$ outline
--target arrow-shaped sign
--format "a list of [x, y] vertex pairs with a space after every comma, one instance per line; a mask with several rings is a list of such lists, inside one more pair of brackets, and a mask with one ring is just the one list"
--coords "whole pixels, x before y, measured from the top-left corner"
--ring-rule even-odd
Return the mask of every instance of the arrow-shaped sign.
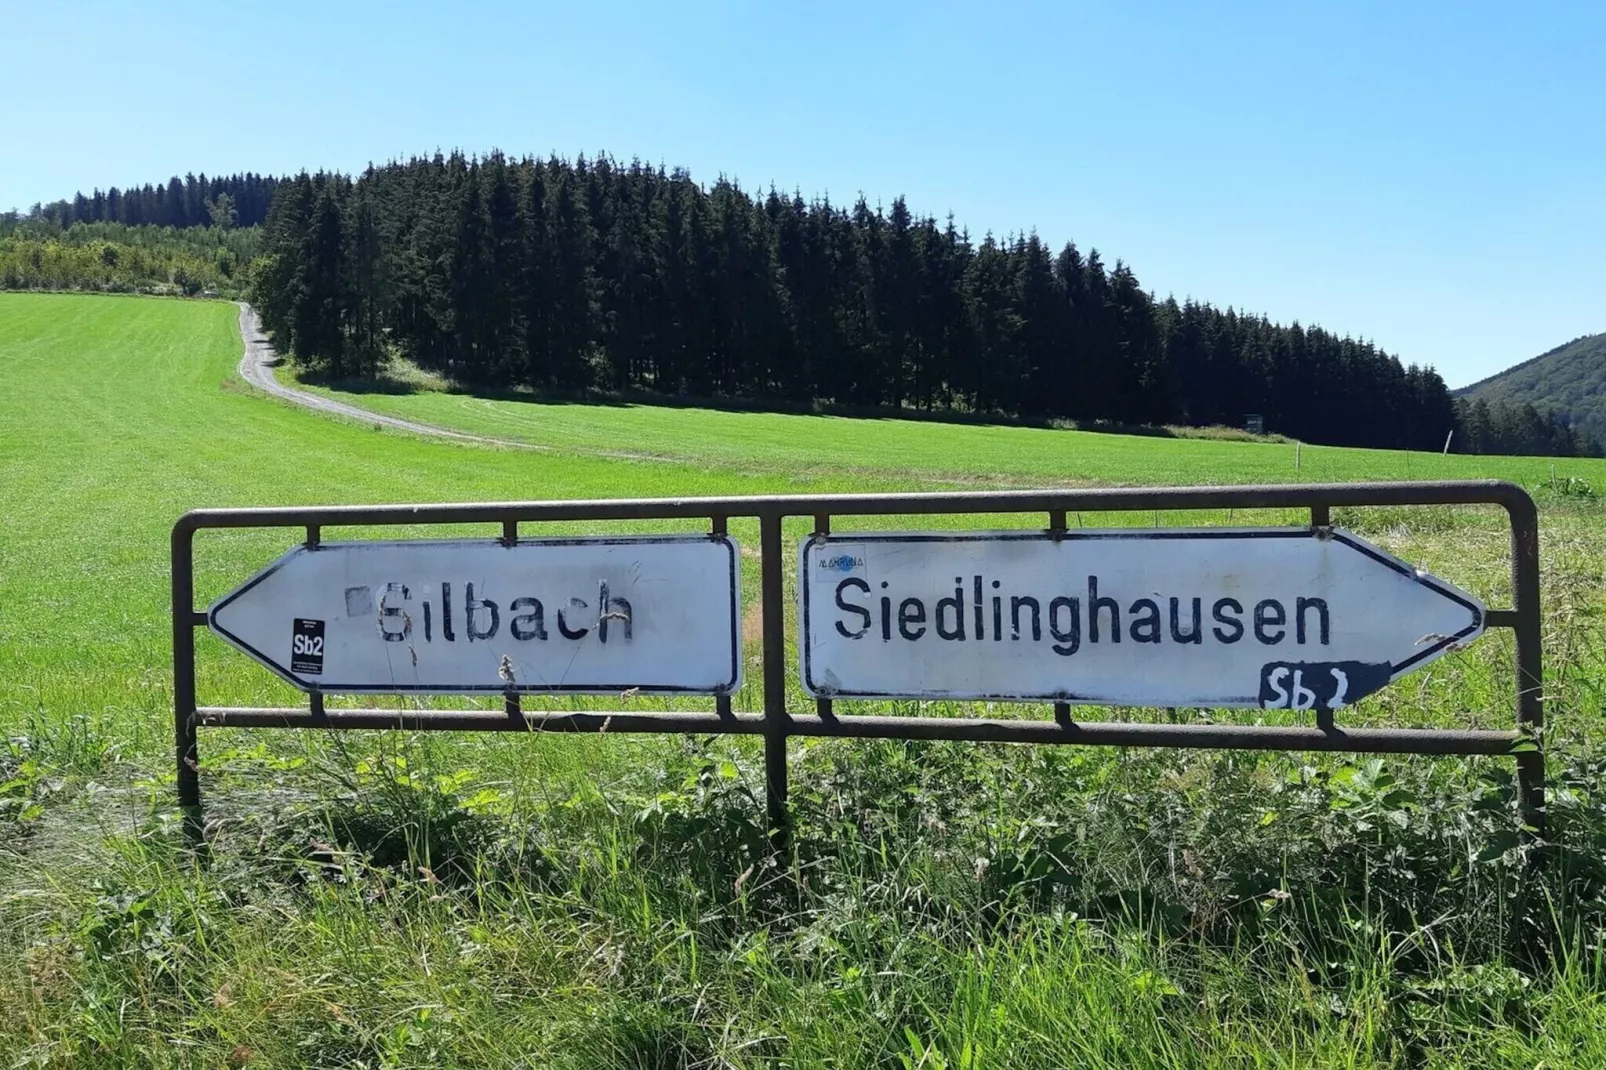
[[727, 694], [739, 687], [741, 664], [737, 546], [728, 536], [651, 536], [632, 538], [530, 539], [510, 545], [488, 540], [359, 542], [297, 547], [212, 606], [208, 616], [210, 629], [302, 690], [334, 693], [621, 692]]
[[1330, 709], [1346, 705], [1482, 635], [1486, 610], [1475, 597], [1412, 567], [1349, 532], [1305, 528], [840, 535], [811, 537], [801, 547], [802, 676], [814, 696], [1042, 700], [1084, 704]]

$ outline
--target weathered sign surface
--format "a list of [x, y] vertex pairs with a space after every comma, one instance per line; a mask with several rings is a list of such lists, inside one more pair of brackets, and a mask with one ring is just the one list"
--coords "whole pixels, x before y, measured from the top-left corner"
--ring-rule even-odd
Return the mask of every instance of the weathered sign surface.
[[1486, 611], [1477, 599], [1345, 531], [1289, 528], [882, 534], [813, 536], [802, 544], [800, 571], [802, 677], [814, 696], [1049, 700], [1076, 704], [1333, 709], [1354, 701], [1482, 634]]
[[297, 547], [211, 607], [207, 618], [211, 630], [301, 689], [329, 693], [621, 692], [727, 694], [739, 687], [741, 667], [737, 546], [725, 535], [530, 540], [508, 545], [492, 540], [357, 542]]

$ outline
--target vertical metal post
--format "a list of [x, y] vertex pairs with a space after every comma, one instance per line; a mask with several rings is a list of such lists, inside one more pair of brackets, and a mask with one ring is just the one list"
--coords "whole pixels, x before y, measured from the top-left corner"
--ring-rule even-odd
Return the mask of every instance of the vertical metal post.
[[768, 822], [773, 851], [783, 854], [790, 846], [790, 819], [788, 807], [787, 760], [788, 715], [785, 707], [786, 697], [782, 524], [780, 512], [768, 511], [760, 518], [762, 623], [763, 631], [764, 735]]
[[[1310, 526], [1314, 529], [1332, 528], [1331, 507], [1327, 504], [1315, 504], [1310, 507]], [[1316, 726], [1325, 731], [1331, 732], [1336, 731], [1336, 723], [1333, 709], [1326, 706], [1318, 706], [1315, 711]]]
[[171, 579], [174, 721], [177, 795], [179, 806], [199, 818], [200, 797], [198, 773], [198, 744], [195, 720], [196, 707], [194, 641], [193, 572], [192, 556], [194, 530], [181, 518], [171, 533]]
[[1507, 505], [1512, 535], [1512, 591], [1516, 619], [1517, 713], [1519, 728], [1531, 734], [1535, 749], [1519, 752], [1516, 757], [1522, 818], [1536, 839], [1543, 841], [1546, 833], [1545, 804], [1545, 765], [1543, 749], [1543, 675], [1539, 537], [1537, 509], [1530, 498]]
[[[321, 721], [326, 719], [325, 697], [321, 691], [311, 691], [309, 695], [309, 712], [314, 720]], [[321, 527], [317, 525], [306, 525], [306, 545], [308, 549], [317, 549], [321, 543]]]
[[[520, 724], [524, 723], [520, 693], [508, 689], [503, 696], [504, 714], [509, 720]], [[499, 541], [503, 546], [511, 548], [517, 546], [519, 535], [519, 524], [517, 519], [504, 519], [501, 524], [502, 532]]]
[[[825, 536], [831, 534], [831, 517], [829, 513], [816, 513], [814, 519], [814, 535]], [[817, 715], [824, 719], [835, 719], [833, 699], [817, 698], [815, 703]], [[800, 637], [800, 642], [806, 641], [806, 637]]]
[[[710, 538], [721, 538], [728, 535], [728, 524], [727, 517], [723, 514], [711, 514], [710, 519]], [[732, 698], [728, 693], [715, 696], [715, 705], [716, 715], [727, 720], [733, 716]], [[738, 656], [746, 656], [740, 652]], [[740, 566], [738, 561], [738, 570]]]
[[[1054, 509], [1048, 513], [1048, 532], [1057, 538], [1065, 534], [1067, 527], [1067, 512], [1063, 509]], [[1053, 714], [1055, 722], [1064, 728], [1070, 728], [1072, 724], [1070, 703], [1065, 702], [1054, 702], [1053, 707]]]

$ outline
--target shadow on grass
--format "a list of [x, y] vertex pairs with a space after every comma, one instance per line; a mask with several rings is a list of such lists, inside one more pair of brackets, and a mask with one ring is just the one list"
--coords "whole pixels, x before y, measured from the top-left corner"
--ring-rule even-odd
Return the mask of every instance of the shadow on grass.
[[[404, 396], [428, 392], [426, 388], [415, 383], [385, 375], [368, 378], [337, 377], [298, 370], [293, 378], [298, 384], [358, 395], [381, 395]], [[272, 366], [283, 363], [282, 358]]]
[[1294, 440], [1278, 434], [1256, 435], [1242, 429], [1222, 426], [1188, 427], [1123, 422], [1114, 420], [1072, 420], [943, 407], [926, 408], [873, 406], [775, 396], [753, 397], [665, 393], [643, 390], [574, 390], [507, 387], [450, 379], [442, 389], [381, 372], [371, 377], [334, 376], [304, 370], [297, 373], [296, 380], [303, 384], [355, 395], [401, 396], [437, 392], [489, 401], [565, 406], [630, 408], [643, 407], [745, 413], [919, 422], [966, 426], [991, 426], [1054, 430], [1070, 430], [1141, 437], [1291, 444]]

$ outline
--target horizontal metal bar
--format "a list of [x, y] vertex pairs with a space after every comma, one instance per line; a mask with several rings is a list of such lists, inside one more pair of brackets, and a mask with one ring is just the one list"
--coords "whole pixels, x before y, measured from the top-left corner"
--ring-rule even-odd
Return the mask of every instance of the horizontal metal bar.
[[654, 712], [630, 711], [592, 712], [548, 711], [473, 710], [467, 711], [399, 709], [329, 709], [316, 719], [306, 709], [274, 708], [202, 707], [195, 712], [196, 724], [207, 727], [264, 728], [400, 729], [410, 731], [560, 731], [583, 732], [757, 734], [763, 731], [762, 714], [721, 715], [716, 712], [680, 711]]
[[1515, 609], [1493, 609], [1485, 611], [1485, 627], [1506, 628], [1519, 628], [1519, 616]]
[[888, 494], [812, 495], [362, 506], [280, 507], [192, 510], [178, 520], [179, 531], [212, 528], [460, 523], [506, 523], [510, 521], [596, 521], [685, 518], [838, 515], [1041, 512], [1057, 510], [1118, 511], [1157, 509], [1492, 504], [1520, 514], [1535, 509], [1531, 497], [1517, 484], [1497, 480], [1423, 482], [1053, 490]]
[[911, 718], [843, 715], [826, 722], [817, 717], [794, 716], [788, 728], [791, 735], [859, 738], [943, 739], [971, 741], [1173, 747], [1185, 748], [1440, 754], [1507, 754], [1520, 735], [1513, 731], [1477, 730], [1339, 728], [1327, 731], [1312, 727], [1241, 725], [1175, 725], [1109, 722], [995, 721], [949, 718]]
[[[964, 741], [1374, 753], [1469, 754], [1505, 755], [1521, 736], [1515, 731], [1365, 728], [1324, 729], [1297, 726], [1165, 724], [864, 716], [821, 716], [793, 714], [788, 721], [788, 735], [831, 738], [936, 739]], [[355, 709], [329, 710], [319, 719], [300, 709], [206, 707], [197, 711], [197, 724], [210, 727], [247, 727], [485, 731], [568, 731], [572, 732], [762, 734], [764, 716], [747, 712], [726, 717], [706, 712], [524, 712], [519, 720], [502, 711], [454, 711]]]

